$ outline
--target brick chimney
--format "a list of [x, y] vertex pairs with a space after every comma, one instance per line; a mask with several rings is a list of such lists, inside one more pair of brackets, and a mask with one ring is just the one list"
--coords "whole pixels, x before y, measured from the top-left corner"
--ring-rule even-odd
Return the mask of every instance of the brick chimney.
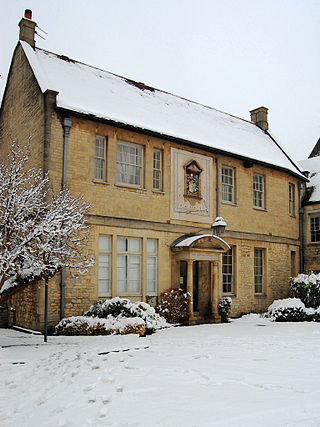
[[35, 31], [36, 23], [30, 19], [32, 19], [32, 11], [28, 9], [25, 10], [25, 14], [24, 16], [18, 24], [20, 28], [19, 39], [20, 40], [27, 42], [34, 49], [35, 47]]
[[254, 123], [263, 130], [266, 131], [268, 130], [268, 108], [262, 106], [250, 111], [251, 119], [251, 121]]

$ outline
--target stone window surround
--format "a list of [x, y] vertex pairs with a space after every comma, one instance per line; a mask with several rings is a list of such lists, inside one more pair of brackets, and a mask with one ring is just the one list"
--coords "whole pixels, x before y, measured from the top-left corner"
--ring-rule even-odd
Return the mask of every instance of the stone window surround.
[[[98, 281], [97, 284], [97, 297], [103, 297], [112, 298], [116, 296], [125, 297], [139, 297], [139, 300], [145, 300], [146, 296], [158, 296], [159, 266], [159, 261], [158, 257], [159, 249], [159, 239], [152, 237], [144, 237], [133, 235], [126, 235], [110, 233], [109, 235], [102, 232], [98, 236], [98, 243], [100, 236], [105, 236], [110, 238], [110, 251], [107, 252], [110, 254], [110, 261], [109, 266], [110, 270], [109, 283], [109, 292], [100, 295], [98, 288]], [[117, 290], [117, 257], [118, 253], [117, 246], [117, 238], [136, 239], [140, 239], [140, 251], [139, 255], [141, 255], [140, 266], [140, 289], [138, 293], [129, 293], [131, 292], [119, 293]], [[156, 288], [155, 292], [148, 291], [147, 275], [148, 277], [147, 268], [148, 257], [156, 258], [156, 280], [155, 278]], [[148, 241], [154, 241], [156, 250], [153, 252], [148, 251]], [[98, 263], [96, 263], [97, 268], [98, 270]], [[99, 252], [99, 248], [97, 248], [98, 254]], [[97, 273], [97, 281], [98, 279], [98, 271]]]
[[[221, 180], [221, 202], [227, 204], [236, 205], [236, 169], [234, 166], [230, 166], [225, 164], [222, 164], [221, 169], [221, 176], [220, 174]], [[223, 190], [223, 186], [225, 185], [232, 188], [231, 189], [231, 200], [227, 200], [223, 198], [224, 193]], [[231, 176], [223, 173], [224, 169], [227, 170], [232, 171], [232, 176], [231, 174], [232, 179], [232, 183], [231, 184], [226, 182], [224, 182], [224, 176], [229, 177], [227, 176]]]

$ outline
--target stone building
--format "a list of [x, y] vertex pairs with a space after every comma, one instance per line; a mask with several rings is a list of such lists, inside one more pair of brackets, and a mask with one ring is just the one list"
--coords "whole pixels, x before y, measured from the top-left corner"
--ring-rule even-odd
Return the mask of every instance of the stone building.
[[[268, 132], [267, 108], [261, 107], [251, 111], [251, 122], [125, 78], [46, 51], [35, 46], [34, 35], [35, 23], [26, 17], [20, 21], [20, 37], [14, 52], [0, 113], [0, 148], [2, 159], [15, 137], [22, 145], [31, 135], [32, 165], [50, 172], [51, 186], [57, 191], [61, 188], [63, 173], [66, 172], [67, 185], [73, 195], [81, 193], [91, 205], [88, 221], [91, 226], [90, 250], [97, 259], [89, 274], [74, 280], [67, 272], [65, 282], [57, 275], [49, 283], [49, 323], [54, 326], [62, 316], [80, 315], [97, 299], [119, 296], [156, 303], [158, 296], [167, 289], [180, 287], [191, 292], [190, 323], [201, 321], [218, 321], [217, 304], [222, 294], [233, 298], [232, 315], [237, 316], [243, 313], [264, 311], [274, 299], [287, 296], [288, 278], [299, 270], [299, 186], [305, 179], [298, 167]], [[16, 311], [16, 321], [18, 325], [41, 329], [43, 322], [43, 284], [37, 284], [2, 296], [2, 300]], [[223, 238], [213, 234], [211, 227], [217, 217], [223, 217], [227, 224]], [[64, 164], [63, 151], [67, 153]]]
[[299, 162], [299, 166], [305, 173], [309, 179], [309, 181], [306, 186], [305, 194], [302, 202], [303, 208], [303, 265], [304, 263], [303, 270], [307, 271], [320, 272], [320, 138], [307, 159]]

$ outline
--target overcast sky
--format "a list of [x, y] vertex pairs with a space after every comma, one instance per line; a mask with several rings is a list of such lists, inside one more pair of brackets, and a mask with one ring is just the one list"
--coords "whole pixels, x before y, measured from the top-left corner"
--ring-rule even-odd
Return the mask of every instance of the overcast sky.
[[47, 34], [38, 31], [46, 40], [37, 36], [36, 45], [42, 48], [153, 86], [249, 120], [249, 110], [263, 105], [269, 108], [269, 131], [296, 161], [307, 157], [320, 136], [320, 0], [88, 0], [0, 0], [1, 11], [0, 26], [0, 98], [3, 93], [13, 51], [18, 40], [18, 23], [27, 7], [33, 11], [33, 19]]

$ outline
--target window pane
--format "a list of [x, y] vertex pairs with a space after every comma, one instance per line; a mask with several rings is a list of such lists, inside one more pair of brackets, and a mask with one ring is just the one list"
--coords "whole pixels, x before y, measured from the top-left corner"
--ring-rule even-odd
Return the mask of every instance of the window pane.
[[129, 252], [140, 252], [140, 239], [134, 238], [130, 238], [129, 241]]
[[110, 292], [110, 255], [108, 254], [100, 253], [98, 259], [98, 294], [101, 295], [105, 294]]
[[127, 256], [125, 255], [117, 255], [117, 292], [119, 293], [123, 293], [127, 292], [126, 286], [127, 282]]
[[147, 294], [149, 295], [157, 292], [157, 258], [154, 256], [148, 256], [147, 259]]
[[127, 250], [127, 240], [126, 238], [118, 237], [117, 240], [117, 251], [120, 252], [126, 252]]
[[316, 242], [320, 241], [320, 216], [314, 216], [310, 218], [310, 224], [311, 238], [311, 242]]
[[140, 256], [130, 256], [129, 259], [129, 292], [136, 293], [140, 291]]
[[254, 248], [254, 277], [255, 289], [255, 293], [262, 293], [263, 291], [263, 249], [258, 248]]
[[110, 250], [110, 237], [108, 236], [99, 236], [99, 250], [108, 251]]
[[223, 292], [225, 293], [229, 293], [233, 292], [233, 248], [231, 248], [231, 249], [224, 253], [223, 252], [222, 261], [222, 265], [223, 285]]
[[156, 253], [156, 240], [154, 239], [147, 239], [147, 252], [150, 253]]

